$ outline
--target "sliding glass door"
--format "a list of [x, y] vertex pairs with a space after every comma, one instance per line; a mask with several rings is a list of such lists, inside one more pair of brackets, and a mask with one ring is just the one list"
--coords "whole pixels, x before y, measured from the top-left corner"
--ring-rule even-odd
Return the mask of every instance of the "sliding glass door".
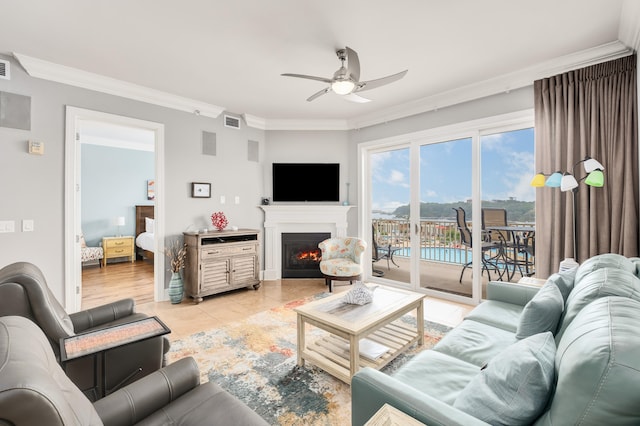
[[422, 288], [468, 297], [472, 296], [472, 243], [461, 237], [457, 222], [457, 215], [459, 211], [471, 230], [472, 208], [472, 138], [461, 139], [420, 145], [419, 188], [420, 209], [419, 214], [419, 283]]
[[[486, 294], [488, 280], [516, 281], [535, 272], [535, 243], [535, 193], [528, 185], [534, 169], [532, 115], [522, 113], [463, 125], [400, 137], [397, 143], [390, 138], [377, 142], [366, 143], [358, 147], [364, 182], [360, 199], [363, 206], [361, 231], [371, 246], [371, 265], [369, 280], [400, 286], [454, 300], [479, 302]], [[514, 240], [520, 244], [514, 249], [504, 242], [499, 243], [495, 228], [501, 224], [483, 224], [483, 213], [490, 208], [504, 209], [507, 213], [506, 226], [513, 226]], [[513, 250], [508, 256], [507, 247]]]
[[411, 238], [410, 203], [411, 199], [410, 180], [410, 147], [371, 152], [369, 159], [369, 178], [370, 198], [371, 236], [372, 276], [387, 279], [406, 284], [411, 282], [410, 272], [411, 268], [410, 256], [411, 248]]

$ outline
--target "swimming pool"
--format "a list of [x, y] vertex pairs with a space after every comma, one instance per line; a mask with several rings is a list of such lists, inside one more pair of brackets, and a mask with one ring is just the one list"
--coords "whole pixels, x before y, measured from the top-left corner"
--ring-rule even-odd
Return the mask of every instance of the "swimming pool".
[[[422, 247], [420, 258], [424, 260], [429, 260], [460, 264], [464, 264], [470, 261], [472, 256], [471, 250], [460, 248], [436, 247]], [[404, 248], [395, 252], [393, 256], [409, 257], [411, 253], [411, 248]]]

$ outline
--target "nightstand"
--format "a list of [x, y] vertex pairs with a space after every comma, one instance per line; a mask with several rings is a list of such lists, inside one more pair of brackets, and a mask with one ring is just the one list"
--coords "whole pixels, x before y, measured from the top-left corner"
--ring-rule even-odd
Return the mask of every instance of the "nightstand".
[[102, 260], [103, 266], [107, 266], [107, 260], [111, 258], [130, 257], [132, 263], [135, 262], [135, 258], [134, 237], [130, 236], [122, 236], [120, 237], [103, 237], [102, 242], [104, 255]]

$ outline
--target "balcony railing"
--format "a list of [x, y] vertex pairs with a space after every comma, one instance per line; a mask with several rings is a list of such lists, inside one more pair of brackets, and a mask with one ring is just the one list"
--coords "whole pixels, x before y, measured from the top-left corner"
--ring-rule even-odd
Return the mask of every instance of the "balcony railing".
[[[457, 222], [453, 219], [422, 219], [420, 223], [419, 239], [420, 243], [420, 260], [458, 264], [464, 264], [472, 260], [472, 251], [460, 243], [460, 234], [457, 228]], [[402, 219], [373, 219], [372, 223], [377, 232], [379, 246], [391, 245], [396, 250], [394, 256], [408, 257], [411, 251], [410, 242], [410, 221]], [[532, 225], [529, 223], [518, 223], [512, 225]], [[471, 227], [470, 221], [467, 226]]]

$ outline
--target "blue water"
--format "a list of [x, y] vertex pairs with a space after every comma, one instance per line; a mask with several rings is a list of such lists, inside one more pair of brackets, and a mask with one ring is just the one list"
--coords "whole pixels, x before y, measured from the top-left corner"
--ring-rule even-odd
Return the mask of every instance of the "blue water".
[[[451, 263], [464, 264], [470, 261], [472, 255], [470, 250], [455, 248], [445, 248], [423, 247], [421, 250], [421, 254], [420, 258], [424, 260], [431, 260]], [[403, 256], [409, 257], [411, 252], [411, 248], [406, 248], [395, 252], [394, 256]]]

